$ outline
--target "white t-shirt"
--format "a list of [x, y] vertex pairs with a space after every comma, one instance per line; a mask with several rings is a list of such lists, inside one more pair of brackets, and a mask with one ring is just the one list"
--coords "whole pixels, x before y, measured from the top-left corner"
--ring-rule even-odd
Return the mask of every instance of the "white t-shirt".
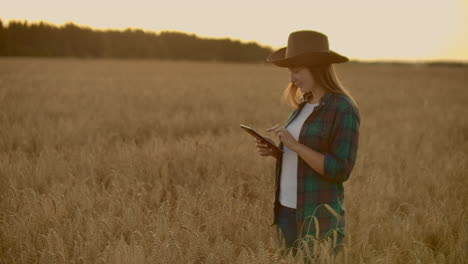
[[[284, 206], [292, 208], [296, 208], [297, 198], [297, 171], [298, 157], [297, 153], [291, 150], [283, 143], [282, 167], [281, 172], [281, 178], [279, 198], [279, 202]], [[299, 113], [294, 119], [286, 128], [296, 140], [298, 140], [301, 129], [305, 121], [313, 111], [318, 104], [314, 104], [306, 103]]]

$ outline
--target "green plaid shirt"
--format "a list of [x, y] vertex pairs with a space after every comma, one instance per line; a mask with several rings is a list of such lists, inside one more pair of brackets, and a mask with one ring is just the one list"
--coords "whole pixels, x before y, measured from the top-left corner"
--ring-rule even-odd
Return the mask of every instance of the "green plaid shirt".
[[[296, 218], [298, 238], [308, 239], [312, 237], [322, 239], [336, 231], [338, 238], [337, 242], [341, 244], [345, 231], [344, 182], [349, 178], [357, 157], [360, 119], [359, 111], [350, 98], [345, 95], [327, 92], [320, 100], [319, 104], [305, 121], [300, 131], [299, 142], [316, 151], [325, 155], [324, 168], [324, 175], [320, 174], [313, 169], [298, 155], [297, 182], [297, 197]], [[280, 190], [282, 157], [276, 160], [275, 175], [275, 187], [274, 218], [272, 226], [277, 224], [279, 203], [278, 199]], [[297, 110], [292, 111], [284, 125], [286, 127], [297, 115], [305, 104], [304, 101]], [[280, 143], [280, 149], [284, 145]]]

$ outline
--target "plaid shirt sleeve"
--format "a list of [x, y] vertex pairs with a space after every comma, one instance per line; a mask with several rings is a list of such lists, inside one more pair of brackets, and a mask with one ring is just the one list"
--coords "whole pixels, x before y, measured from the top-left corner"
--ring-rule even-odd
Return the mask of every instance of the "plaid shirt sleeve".
[[339, 183], [346, 181], [349, 177], [356, 161], [357, 155], [359, 136], [360, 115], [357, 107], [350, 100], [340, 100], [337, 105], [336, 115], [334, 123], [332, 127], [332, 135], [329, 150], [325, 155], [324, 166], [324, 175], [322, 175], [324, 179], [330, 182]]

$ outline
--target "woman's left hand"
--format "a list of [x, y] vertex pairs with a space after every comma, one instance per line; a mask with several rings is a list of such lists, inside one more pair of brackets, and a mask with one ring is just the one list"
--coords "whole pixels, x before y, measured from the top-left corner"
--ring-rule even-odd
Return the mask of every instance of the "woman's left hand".
[[280, 141], [284, 144], [290, 149], [294, 151], [299, 144], [299, 143], [291, 134], [286, 128], [277, 124], [277, 125], [274, 126], [270, 128], [266, 129], [266, 131], [271, 132], [273, 132], [279, 137]]

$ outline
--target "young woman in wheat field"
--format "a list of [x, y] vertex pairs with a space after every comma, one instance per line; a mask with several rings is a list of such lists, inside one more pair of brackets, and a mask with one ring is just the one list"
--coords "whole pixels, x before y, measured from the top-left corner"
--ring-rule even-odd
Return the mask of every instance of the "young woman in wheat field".
[[[315, 246], [320, 241], [328, 241], [334, 256], [342, 250], [345, 231], [344, 182], [349, 179], [357, 157], [360, 119], [359, 111], [356, 103], [349, 93], [340, 83], [333, 68], [333, 64], [347, 62], [347, 58], [329, 49], [327, 36], [319, 32], [305, 30], [293, 32], [289, 35], [287, 47], [277, 50], [268, 57], [267, 61], [281, 67], [289, 68], [290, 74], [290, 82], [281, 99], [292, 107], [292, 111], [283, 126], [278, 124], [268, 129], [279, 137], [279, 148], [283, 150], [283, 154], [278, 156], [265, 144], [256, 141], [258, 153], [263, 156], [272, 156], [276, 158], [275, 177], [275, 193], [273, 225], [277, 225], [278, 238], [286, 253], [292, 250], [295, 256], [298, 248], [305, 249], [304, 256], [311, 256], [319, 247]], [[273, 139], [267, 138], [273, 143]]]

